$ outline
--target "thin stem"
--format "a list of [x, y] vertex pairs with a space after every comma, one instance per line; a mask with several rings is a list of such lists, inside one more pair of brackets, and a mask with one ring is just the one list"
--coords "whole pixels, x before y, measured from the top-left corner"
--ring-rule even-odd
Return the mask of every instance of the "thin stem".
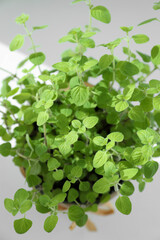
[[111, 85], [110, 88], [112, 88], [116, 79], [116, 74], [115, 69], [116, 71], [115, 60], [114, 54], [114, 50], [112, 47], [111, 52], [112, 56], [113, 54], [113, 80]]
[[12, 76], [13, 77], [19, 79], [16, 74], [14, 74], [11, 72], [1, 67], [0, 66], [0, 70], [5, 72]]
[[[36, 47], [32, 38], [31, 34], [28, 29], [25, 23], [24, 22], [24, 27], [29, 38], [30, 38], [32, 46], [34, 53], [36, 53]], [[40, 66], [38, 64], [38, 67], [41, 74], [42, 72]]]
[[89, 22], [88, 31], [91, 31], [92, 27], [92, 21], [91, 8], [92, 7], [91, 0], [89, 0], [89, 3], [88, 3], [90, 11], [89, 12]]
[[154, 72], [159, 68], [156, 67], [141, 80], [144, 81]]
[[128, 61], [130, 62], [131, 57], [130, 44], [130, 40], [128, 32], [127, 33], [127, 37], [128, 51]]
[[44, 142], [47, 147], [47, 143], [46, 132], [46, 124], [43, 124], [44, 136]]
[[17, 155], [22, 158], [27, 160], [29, 164], [30, 167], [31, 165], [30, 161], [36, 162], [34, 161], [40, 161], [37, 159], [33, 159], [26, 156], [22, 154], [17, 151], [16, 150]]

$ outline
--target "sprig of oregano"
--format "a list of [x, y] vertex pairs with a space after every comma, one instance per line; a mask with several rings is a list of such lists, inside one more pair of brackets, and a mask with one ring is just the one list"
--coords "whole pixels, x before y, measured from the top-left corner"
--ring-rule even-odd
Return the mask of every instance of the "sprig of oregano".
[[[68, 34], [60, 39], [60, 43], [69, 42], [75, 45], [75, 50], [67, 50], [63, 53], [61, 62], [53, 64], [51, 70], [40, 70], [46, 58], [44, 53], [38, 52], [32, 36], [34, 31], [43, 29], [48, 26], [36, 26], [29, 30], [26, 24], [30, 16], [23, 14], [15, 20], [24, 27], [25, 33], [16, 35], [10, 45], [10, 51], [19, 50], [24, 44], [26, 36], [30, 39], [32, 53], [18, 64], [16, 74], [2, 68], [9, 76], [3, 80], [1, 91], [1, 105], [4, 109], [0, 111], [4, 123], [0, 127], [0, 136], [5, 143], [0, 145], [0, 152], [2, 156], [12, 156], [14, 164], [25, 171], [26, 181], [31, 190], [18, 189], [13, 199], [6, 198], [4, 202], [5, 207], [14, 217], [19, 211], [23, 217], [14, 221], [15, 231], [20, 234], [27, 232], [32, 227], [32, 221], [25, 216], [34, 204], [37, 211], [43, 214], [47, 214], [44, 224], [44, 230], [50, 232], [56, 227], [59, 213], [68, 214], [69, 219], [81, 227], [85, 225], [88, 219], [87, 211], [97, 211], [98, 204], [108, 201], [113, 191], [119, 193], [115, 205], [120, 212], [127, 215], [131, 213], [132, 205], [129, 197], [134, 193], [134, 180], [138, 182], [140, 193], [144, 190], [146, 182], [151, 182], [158, 169], [158, 163], [151, 158], [160, 156], [159, 148], [160, 144], [160, 80], [152, 79], [152, 73], [159, 70], [160, 60], [160, 46], [156, 45], [152, 49], [150, 55], [139, 51], [133, 52], [131, 48], [131, 42], [138, 44], [143, 44], [149, 41], [149, 37], [144, 34], [132, 34], [133, 26], [122, 26], [121, 29], [124, 33], [124, 37], [118, 38], [109, 43], [105, 42], [99, 45], [107, 52], [98, 59], [84, 55], [88, 48], [94, 49], [96, 45], [94, 37], [98, 30], [93, 25], [95, 19], [105, 24], [109, 24], [111, 20], [110, 11], [102, 5], [94, 6], [90, 0], [76, 0], [72, 3], [85, 2], [89, 10], [89, 23], [84, 30], [77, 28], [71, 29]], [[115, 48], [120, 48], [123, 40], [127, 45], [121, 49], [124, 54], [123, 60], [115, 55]], [[98, 84], [89, 87], [87, 83], [89, 79], [98, 77], [102, 79]], [[58, 206], [62, 203], [71, 203], [67, 212], [59, 211]], [[155, 21], [160, 21], [156, 17], [138, 24], [142, 25]], [[160, 3], [156, 2], [153, 8], [156, 10], [160, 9]], [[33, 70], [39, 67], [39, 77], [35, 75]], [[17, 88], [12, 88], [12, 81], [17, 82]], [[30, 63], [30, 69], [25, 68], [26, 63]], [[13, 138], [16, 142], [14, 146], [10, 143]], [[21, 78], [18, 74], [19, 70], [24, 74]], [[13, 105], [12, 98], [19, 104]]]

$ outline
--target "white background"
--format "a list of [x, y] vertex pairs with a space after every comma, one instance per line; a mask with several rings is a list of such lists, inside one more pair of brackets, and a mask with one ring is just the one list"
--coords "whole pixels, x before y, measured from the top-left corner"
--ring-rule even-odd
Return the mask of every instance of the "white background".
[[[66, 216], [62, 215], [56, 228], [51, 234], [45, 233], [43, 229], [43, 223], [46, 216], [42, 215], [33, 210], [26, 216], [33, 221], [33, 226], [27, 234], [22, 236], [17, 235], [13, 229], [13, 222], [14, 218], [3, 208], [3, 202], [5, 197], [12, 197], [17, 189], [22, 187], [26, 187], [24, 178], [21, 175], [19, 169], [15, 167], [10, 158], [6, 158], [0, 157], [0, 161], [1, 165], [0, 170], [0, 240], [31, 240], [35, 239], [44, 240], [49, 240], [54, 239], [58, 240], [65, 239], [85, 239], [83, 240], [92, 239], [127, 240], [139, 240], [143, 239], [148, 240], [160, 240], [160, 234], [159, 222], [160, 214], [160, 186], [159, 182], [160, 176], [160, 172], [157, 173], [154, 182], [147, 184], [145, 191], [139, 194], [137, 187], [135, 193], [131, 198], [133, 205], [133, 210], [130, 216], [125, 216], [116, 211], [115, 215], [104, 217], [98, 217], [91, 214], [91, 219], [95, 222], [98, 229], [98, 233], [90, 233], [84, 228], [81, 229], [77, 228], [72, 232], [68, 229], [70, 222]], [[69, 44], [59, 45], [57, 42], [59, 38], [66, 34], [72, 27], [76, 27], [80, 25], [85, 25], [88, 20], [88, 12], [86, 7], [81, 3], [78, 5], [70, 6], [70, 0], [48, 0], [44, 1], [40, 0], [31, 1], [17, 0], [14, 1], [0, 0], [0, 24], [1, 32], [0, 41], [4, 43], [0, 45], [0, 66], [8, 69], [14, 72], [16, 66], [23, 55], [19, 53], [10, 53], [7, 46], [12, 38], [17, 34], [22, 32], [21, 27], [14, 24], [14, 19], [23, 12], [25, 12], [31, 15], [31, 21], [33, 25], [38, 25], [49, 24], [49, 28], [41, 32], [35, 34], [36, 43], [41, 45], [43, 50], [47, 55], [47, 64], [52, 64], [60, 60], [60, 54], [65, 48], [70, 46]], [[124, 34], [119, 30], [119, 26], [128, 25], [136, 25], [143, 20], [160, 15], [152, 10], [153, 1], [147, 0], [137, 0], [133, 1], [129, 0], [98, 0], [94, 0], [95, 5], [105, 5], [111, 10], [112, 16], [112, 23], [108, 25], [103, 24], [93, 21], [95, 25], [100, 27], [104, 31], [96, 36], [97, 43], [106, 43], [120, 36]], [[149, 34], [151, 41], [143, 46], [138, 46], [138, 49], [149, 53], [152, 45], [159, 44], [160, 38], [159, 29], [160, 25], [158, 23], [152, 24], [152, 23], [142, 28], [136, 28], [134, 33], [144, 33]], [[99, 57], [102, 52], [103, 55], [104, 49], [100, 49], [93, 50], [93, 55]], [[29, 43], [27, 40], [26, 47], [22, 48], [23, 53], [27, 53], [27, 47], [29, 47]], [[5, 76], [0, 72], [0, 80]], [[159, 79], [159, 74], [157, 73], [153, 76]], [[134, 50], [136, 46], [133, 42], [132, 46]], [[112, 202], [114, 203], [115, 199]]]

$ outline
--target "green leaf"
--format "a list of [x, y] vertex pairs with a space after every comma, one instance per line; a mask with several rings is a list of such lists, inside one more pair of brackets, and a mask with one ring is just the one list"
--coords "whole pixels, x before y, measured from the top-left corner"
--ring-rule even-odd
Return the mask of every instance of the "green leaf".
[[124, 138], [124, 135], [122, 133], [118, 132], [115, 132], [111, 133], [106, 137], [110, 140], [116, 142], [122, 142]]
[[78, 135], [76, 131], [72, 131], [70, 132], [66, 135], [65, 139], [67, 143], [67, 144], [71, 145], [75, 143], [78, 139]]
[[15, 88], [12, 90], [8, 92], [6, 96], [9, 97], [14, 95], [18, 92], [19, 88], [18, 86], [17, 88]]
[[57, 159], [53, 158], [51, 158], [48, 160], [47, 167], [48, 165], [48, 170], [51, 171], [52, 171], [58, 168], [59, 166], [60, 168], [60, 164]]
[[109, 10], [103, 6], [97, 6], [91, 9], [91, 14], [94, 19], [95, 17], [95, 19], [100, 21], [104, 23], [108, 23], [107, 24], [111, 22], [111, 16]]
[[17, 200], [17, 201], [19, 204], [20, 205], [25, 201], [28, 199], [29, 195], [29, 193], [24, 189], [20, 189], [18, 190], [17, 190], [14, 196], [14, 199]]
[[63, 170], [57, 170], [57, 171], [53, 173], [53, 178], [57, 181], [61, 181], [63, 179], [64, 175]]
[[98, 62], [96, 59], [92, 59], [94, 60], [90, 60], [86, 62], [85, 63], [83, 66], [84, 71], [88, 70], [95, 66]]
[[22, 13], [24, 14], [22, 14], [18, 17], [16, 19], [16, 23], [19, 24], [25, 24], [26, 22], [27, 20], [28, 22], [29, 16], [29, 15]]
[[81, 191], [88, 192], [90, 188], [90, 183], [86, 181], [82, 182], [80, 182], [79, 187], [80, 192]]
[[71, 205], [73, 206], [70, 206], [68, 212], [68, 216], [71, 221], [76, 221], [82, 218], [85, 214], [84, 210], [80, 207], [75, 205]]
[[14, 228], [16, 232], [16, 233], [21, 234], [23, 234], [27, 232], [32, 226], [32, 221], [28, 219], [24, 218], [16, 220], [14, 222]]
[[18, 212], [19, 211], [18, 206], [16, 206], [15, 202], [11, 199], [6, 198], [4, 201], [4, 205], [6, 209], [10, 214], [11, 212], [14, 217]]
[[47, 217], [44, 223], [44, 230], [49, 233], [53, 231], [54, 227], [55, 228], [58, 221], [58, 217], [54, 215], [50, 215], [52, 216]]
[[61, 154], [65, 156], [70, 153], [71, 149], [70, 145], [66, 142], [62, 143], [59, 147], [59, 151], [61, 152]]
[[157, 162], [153, 161], [151, 161], [147, 162], [144, 166], [144, 173], [145, 177], [149, 179], [153, 177], [156, 173], [159, 167], [159, 164]]
[[29, 56], [29, 60], [30, 60], [32, 64], [37, 65], [42, 65], [40, 64], [44, 63], [45, 59], [46, 59], [45, 55], [41, 52], [36, 52], [38, 53], [34, 53]]
[[68, 193], [68, 202], [73, 202], [79, 197], [79, 193], [76, 189], [72, 188], [71, 188]]
[[9, 47], [10, 49], [10, 51], [14, 51], [20, 49], [24, 44], [24, 35], [19, 34], [17, 35], [16, 36], [11, 42]]
[[97, 193], [103, 194], [108, 192], [110, 189], [110, 187], [106, 178], [105, 179], [104, 177], [100, 179], [94, 183], [93, 187], [93, 191]]
[[129, 105], [128, 102], [124, 101], [120, 101], [115, 105], [115, 109], [117, 112], [121, 112], [128, 108]]
[[137, 133], [137, 134], [140, 139], [142, 144], [148, 144], [152, 143], [152, 142], [154, 138], [149, 131], [145, 130], [139, 130]]
[[0, 154], [5, 157], [10, 155], [11, 148], [11, 144], [8, 142], [6, 143], [4, 143], [0, 145]]
[[73, 120], [72, 122], [72, 126], [77, 129], [79, 129], [81, 126], [81, 122], [78, 120]]
[[135, 84], [131, 84], [129, 85], [126, 87], [125, 87], [123, 91], [123, 95], [125, 100], [129, 100], [131, 98], [135, 88]]
[[136, 51], [143, 60], [143, 61], [148, 63], [149, 62], [151, 61], [151, 57], [150, 56], [139, 51]]
[[126, 181], [131, 179], [138, 173], [138, 169], [136, 168], [131, 168], [129, 169], [125, 169], [120, 171], [121, 179]]
[[80, 41], [80, 44], [87, 48], [95, 48], [95, 44], [94, 40], [86, 38], [82, 38]]
[[49, 196], [44, 194], [45, 195], [42, 195], [39, 197], [39, 201], [42, 206], [47, 207], [51, 201], [51, 200]]
[[143, 192], [143, 191], [145, 187], [145, 182], [140, 182], [139, 185], [139, 191], [142, 192]]
[[153, 105], [154, 109], [159, 110], [160, 110], [160, 95], [159, 95], [153, 98]]
[[151, 112], [153, 109], [153, 98], [151, 97], [148, 97], [144, 98], [141, 102], [140, 106], [141, 106], [144, 112]]
[[153, 153], [152, 151], [152, 147], [148, 145], [146, 145], [142, 147], [138, 147], [134, 149], [131, 155], [131, 163], [133, 163], [135, 165], [143, 165], [149, 160]]
[[82, 168], [80, 166], [76, 166], [74, 167], [73, 167], [71, 171], [71, 175], [76, 178], [80, 178], [82, 174]]
[[71, 187], [71, 183], [67, 180], [66, 180], [63, 186], [62, 190], [63, 192], [67, 192], [70, 188]]
[[99, 168], [104, 165], [109, 158], [110, 155], [105, 152], [106, 151], [98, 151], [95, 155], [93, 161], [93, 167], [95, 168]]
[[51, 66], [54, 68], [62, 72], [66, 72], [65, 73], [69, 72], [70, 66], [71, 65], [67, 62], [61, 62], [57, 63]]
[[53, 207], [58, 205], [59, 203], [63, 203], [65, 200], [67, 194], [65, 193], [59, 193], [57, 194], [53, 197], [49, 206]]
[[117, 199], [115, 204], [117, 209], [122, 213], [126, 215], [129, 215], [130, 214], [132, 209], [132, 205], [130, 199], [126, 196], [121, 196], [123, 197], [118, 197], [118, 199]]
[[132, 195], [135, 189], [134, 190], [134, 186], [131, 182], [127, 181], [128, 182], [124, 182], [121, 187], [120, 190], [120, 194], [127, 196], [128, 196]]
[[120, 66], [120, 70], [124, 75], [131, 76], [135, 75], [139, 73], [139, 69], [138, 68], [135, 64], [125, 61], [121, 61], [119, 64]]
[[102, 146], [106, 145], [107, 142], [106, 139], [100, 136], [98, 136], [93, 139], [94, 144], [99, 145], [97, 146]]
[[113, 61], [114, 57], [112, 55], [108, 55], [106, 54], [102, 56], [99, 61], [99, 66], [101, 70], [103, 70], [109, 67], [110, 65]]
[[137, 25], [139, 26], [149, 23], [153, 21], [160, 21], [156, 18], [151, 18], [149, 19], [144, 21]]
[[85, 214], [84, 216], [76, 221], [76, 225], [80, 227], [82, 227], [86, 225], [88, 218], [89, 217]]
[[35, 175], [31, 175], [27, 177], [28, 186], [31, 187], [39, 185], [42, 181], [43, 180], [39, 177]]
[[41, 26], [35, 26], [34, 25], [33, 30], [39, 30], [44, 29], [48, 27], [48, 25], [45, 25]]
[[31, 200], [27, 200], [23, 202], [20, 208], [20, 212], [23, 214], [32, 208], [32, 201]]
[[73, 4], [84, 1], [87, 1], [85, 0], [75, 0], [71, 3]]
[[160, 1], [158, 2], [154, 2], [153, 9], [155, 10], [159, 10], [160, 8]]
[[118, 171], [114, 163], [109, 161], [105, 163], [107, 164], [104, 165], [105, 176], [108, 178], [110, 178]]
[[141, 44], [145, 43], [149, 41], [149, 37], [147, 35], [143, 34], [136, 34], [138, 35], [133, 35], [132, 37], [135, 42], [135, 43], [140, 44]]
[[122, 28], [120, 29], [127, 33], [133, 30], [133, 26], [126, 27], [124, 26], [119, 28]]
[[136, 106], [132, 108], [128, 113], [129, 118], [135, 121], [142, 122], [144, 122], [144, 114], [143, 110], [140, 106]]
[[153, 47], [151, 51], [151, 59], [154, 65], [159, 65], [160, 63], [160, 45], [157, 45]]
[[40, 112], [38, 115], [37, 121], [37, 125], [40, 126], [41, 126], [46, 123], [49, 118], [49, 116], [47, 112]]
[[89, 96], [89, 92], [88, 88], [87, 88], [84, 86], [78, 86], [74, 87], [71, 91], [71, 96], [72, 100], [77, 106], [81, 106], [88, 100]]
[[84, 126], [89, 129], [93, 128], [98, 122], [98, 117], [92, 116], [94, 117], [86, 117], [83, 121]]

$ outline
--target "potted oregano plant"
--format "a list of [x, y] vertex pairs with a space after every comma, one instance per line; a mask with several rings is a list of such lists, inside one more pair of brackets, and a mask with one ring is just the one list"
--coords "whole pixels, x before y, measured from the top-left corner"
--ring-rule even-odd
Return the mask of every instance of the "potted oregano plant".
[[[15, 165], [21, 168], [31, 191], [20, 189], [16, 192], [13, 199], [6, 198], [4, 202], [5, 207], [14, 217], [19, 211], [24, 217], [14, 221], [15, 231], [20, 234], [27, 232], [32, 227], [32, 221], [26, 218], [26, 213], [34, 204], [38, 212], [48, 214], [44, 223], [44, 228], [47, 232], [51, 232], [58, 222], [59, 204], [68, 204], [68, 218], [80, 227], [85, 225], [88, 219], [87, 212], [91, 211], [96, 212], [99, 205], [109, 200], [113, 193], [117, 193], [116, 207], [122, 213], [127, 215], [131, 213], [132, 206], [129, 196], [133, 194], [135, 181], [139, 182], [139, 192], [143, 191], [146, 182], [151, 182], [158, 168], [158, 163], [151, 158], [160, 156], [160, 137], [159, 133], [160, 125], [160, 80], [152, 79], [152, 73], [159, 70], [160, 60], [160, 45], [153, 46], [149, 55], [140, 51], [132, 52], [130, 46], [131, 40], [138, 44], [149, 42], [149, 37], [144, 34], [132, 34], [133, 27], [121, 26], [124, 36], [108, 43], [104, 42], [96, 48], [103, 47], [106, 52], [99, 60], [85, 55], [87, 49], [97, 47], [93, 38], [99, 29], [92, 26], [92, 18], [109, 25], [111, 18], [109, 10], [103, 6], [94, 6], [90, 0], [76, 0], [72, 3], [84, 2], [89, 8], [90, 21], [84, 30], [77, 28], [71, 29], [68, 34], [60, 39], [59, 43], [70, 42], [75, 45], [75, 50], [66, 50], [62, 55], [62, 62], [54, 63], [50, 70], [43, 69], [43, 64], [45, 60], [45, 54], [37, 50], [32, 37], [34, 31], [45, 28], [47, 26], [36, 26], [30, 31], [27, 27], [28, 15], [24, 14], [16, 18], [16, 22], [24, 27], [25, 35], [18, 34], [12, 41], [9, 50], [14, 51], [22, 47], [26, 37], [30, 38], [33, 52], [16, 67], [23, 74], [22, 78], [6, 69], [1, 70], [8, 72], [9, 76], [3, 80], [1, 91], [1, 111], [3, 124], [0, 128], [0, 137], [6, 142], [0, 145], [0, 152], [2, 156], [11, 156]], [[121, 60], [115, 54], [115, 48], [121, 47], [121, 41], [126, 42], [126, 46], [121, 49], [125, 57]], [[95, 86], [88, 83], [90, 78], [102, 78]], [[141, 25], [154, 21], [160, 21], [156, 18], [152, 18], [141, 23]], [[160, 1], [154, 4], [154, 10], [160, 9]], [[40, 70], [38, 75], [33, 72], [36, 67]], [[13, 80], [17, 85], [16, 89], [12, 87]], [[25, 68], [26, 62], [31, 67]]]

